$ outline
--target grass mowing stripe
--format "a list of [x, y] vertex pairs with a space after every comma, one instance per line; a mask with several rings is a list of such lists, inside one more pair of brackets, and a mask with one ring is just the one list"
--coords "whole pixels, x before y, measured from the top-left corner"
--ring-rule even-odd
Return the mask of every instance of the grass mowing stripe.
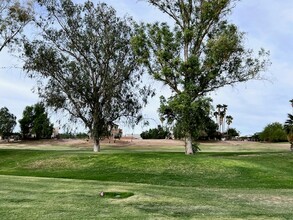
[[[225, 152], [214, 152], [214, 147], [209, 145], [209, 152], [201, 153], [193, 157], [159, 148], [153, 153], [151, 148], [146, 150], [134, 147], [127, 147], [120, 150], [108, 148], [99, 155], [86, 150], [50, 150], [42, 149], [42, 151], [34, 150], [0, 150], [0, 174], [8, 174], [0, 177], [0, 213], [1, 219], [119, 219], [265, 219], [292, 219], [293, 207], [293, 193], [292, 154], [285, 152], [277, 146], [269, 146], [269, 152], [254, 148], [254, 143], [247, 150], [243, 150], [245, 146], [225, 146]], [[61, 178], [19, 177], [10, 175], [57, 177]], [[98, 195], [101, 191], [105, 192], [105, 198]]]
[[4, 150], [0, 150], [0, 174], [12, 175], [50, 177], [93, 180], [123, 182], [144, 183], [158, 185], [181, 186], [228, 188], [258, 188], [293, 189], [293, 171], [292, 173], [293, 154], [289, 153], [276, 152], [264, 153], [257, 152], [253, 153], [201, 153], [195, 156], [186, 156], [181, 153], [163, 152], [140, 152], [104, 154], [95, 154], [91, 152], [53, 151], [37, 151], [11, 150], [8, 149]]
[[[291, 219], [293, 210], [293, 189], [230, 189], [187, 187], [157, 186], [144, 184], [122, 183], [65, 179], [29, 177], [6, 176], [0, 175], [0, 215], [2, 219], [99, 219], [103, 218], [116, 219], [211, 219]], [[115, 192], [133, 193], [134, 195], [125, 199], [118, 199], [99, 197], [100, 191]]]

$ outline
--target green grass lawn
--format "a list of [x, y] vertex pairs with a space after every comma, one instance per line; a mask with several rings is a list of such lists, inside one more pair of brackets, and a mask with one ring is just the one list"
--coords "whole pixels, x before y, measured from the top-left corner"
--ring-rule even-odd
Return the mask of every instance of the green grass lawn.
[[[180, 147], [167, 147], [145, 148], [132, 146], [120, 148], [109, 146], [104, 147], [102, 153], [96, 154], [86, 148], [80, 149], [69, 147], [54, 147], [27, 149], [20, 149], [16, 146], [7, 147], [0, 149], [0, 219], [100, 219], [104, 218], [117, 219], [260, 219], [293, 219], [293, 154], [278, 144], [272, 145], [249, 144], [229, 145], [221, 144], [202, 144], [202, 152], [194, 156], [184, 156]], [[98, 196], [101, 191], [106, 192], [104, 197]]]

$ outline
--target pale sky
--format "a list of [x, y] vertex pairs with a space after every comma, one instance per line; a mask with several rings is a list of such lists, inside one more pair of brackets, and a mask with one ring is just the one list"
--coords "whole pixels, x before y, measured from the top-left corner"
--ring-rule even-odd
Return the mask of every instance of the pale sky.
[[[247, 47], [256, 50], [263, 48], [270, 51], [272, 64], [264, 74], [268, 81], [252, 81], [242, 84], [237, 84], [234, 88], [226, 87], [218, 90], [210, 95], [213, 99], [213, 105], [222, 104], [228, 104], [228, 114], [234, 118], [231, 127], [236, 128], [243, 135], [253, 134], [262, 130], [267, 124], [274, 122], [284, 123], [288, 113], [292, 113], [292, 109], [289, 102], [293, 97], [293, 5], [293, 0], [241, 0], [237, 5], [229, 19], [238, 26], [240, 30], [246, 33], [245, 37], [247, 43]], [[25, 106], [35, 104], [38, 100], [38, 96], [31, 91], [36, 81], [27, 78], [20, 68], [13, 68], [14, 66], [21, 67], [21, 62], [3, 50], [0, 54], [0, 108], [6, 106], [10, 112], [17, 116], [17, 120], [21, 118]], [[116, 9], [119, 16], [127, 15], [132, 17], [137, 21], [149, 22], [162, 21], [168, 21], [168, 17], [141, 0], [104, 0], [104, 2], [112, 6]], [[149, 121], [151, 126], [142, 128], [141, 125], [136, 126], [134, 133], [139, 133], [143, 130], [155, 127], [159, 122], [157, 111], [159, 107], [159, 95], [169, 96], [170, 94], [167, 87], [155, 82], [157, 96], [152, 99], [148, 105], [142, 112], [145, 117], [155, 119]], [[121, 125], [125, 133], [132, 133], [131, 129]], [[52, 123], [58, 116], [52, 116]], [[15, 131], [19, 131], [18, 127]]]

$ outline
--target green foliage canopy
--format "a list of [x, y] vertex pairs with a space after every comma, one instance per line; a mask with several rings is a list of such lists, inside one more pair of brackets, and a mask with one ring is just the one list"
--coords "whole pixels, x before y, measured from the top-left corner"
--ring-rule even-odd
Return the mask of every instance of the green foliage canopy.
[[287, 138], [286, 133], [282, 124], [278, 122], [276, 122], [274, 123], [268, 124], [264, 129], [259, 135], [260, 140], [263, 141], [274, 142], [278, 142], [287, 141]]
[[2, 107], [0, 110], [0, 136], [4, 136], [8, 135], [12, 133], [17, 123], [16, 122], [16, 116], [15, 116], [11, 113], [9, 111], [7, 107]]
[[147, 131], [142, 132], [140, 135], [142, 139], [164, 139], [168, 138], [169, 135], [170, 137], [170, 132], [166, 129], [165, 129], [161, 126], [160, 125], [156, 128], [150, 129]]
[[228, 140], [229, 139], [231, 139], [240, 135], [238, 131], [234, 128], [229, 128], [227, 131]]
[[160, 107], [159, 112], [161, 116], [166, 118], [169, 124], [175, 123], [175, 133], [178, 138], [184, 138], [187, 132], [191, 129], [193, 137], [199, 137], [201, 132], [205, 130], [210, 125], [210, 121], [211, 99], [200, 99], [195, 102], [191, 102], [189, 106], [186, 104], [189, 102], [188, 98], [190, 97], [181, 95], [181, 96], [172, 97], [167, 100], [162, 96], [160, 98]]
[[53, 124], [51, 123], [45, 110], [44, 104], [40, 103], [38, 103], [32, 106], [27, 106], [23, 112], [23, 118], [19, 120], [22, 135], [24, 139], [28, 138], [32, 138], [34, 137], [37, 139], [46, 139], [51, 138], [51, 137], [53, 130]]
[[11, 43], [17, 43], [19, 39], [16, 38], [17, 35], [22, 32], [25, 26], [32, 20], [33, 16], [33, 11], [32, 2], [28, 1], [24, 1], [27, 3], [25, 5], [20, 3], [20, 1], [16, 0], [1, 0], [0, 3], [0, 51], [2, 51], [4, 47], [11, 45]]

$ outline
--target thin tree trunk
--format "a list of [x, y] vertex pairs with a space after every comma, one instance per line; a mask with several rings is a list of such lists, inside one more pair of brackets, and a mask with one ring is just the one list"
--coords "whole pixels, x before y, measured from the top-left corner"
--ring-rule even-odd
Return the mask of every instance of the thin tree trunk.
[[[194, 154], [192, 146], [192, 137], [190, 133], [188, 132], [185, 138], [185, 154], [188, 155], [192, 155]], [[189, 42], [184, 42], [184, 61], [187, 62], [189, 57]], [[190, 77], [189, 79], [189, 75], [188, 75], [186, 76], [185, 77], [185, 83], [189, 83]], [[187, 28], [188, 24], [184, 24], [184, 31]]]
[[225, 117], [224, 115], [223, 122], [223, 133], [225, 133], [225, 124], [226, 122]]
[[100, 144], [100, 140], [96, 138], [93, 138], [94, 142], [94, 152], [100, 152], [101, 151]]
[[188, 134], [186, 139], [185, 148], [185, 153], [186, 155], [190, 155], [194, 154], [192, 147], [192, 139], [190, 134]]

